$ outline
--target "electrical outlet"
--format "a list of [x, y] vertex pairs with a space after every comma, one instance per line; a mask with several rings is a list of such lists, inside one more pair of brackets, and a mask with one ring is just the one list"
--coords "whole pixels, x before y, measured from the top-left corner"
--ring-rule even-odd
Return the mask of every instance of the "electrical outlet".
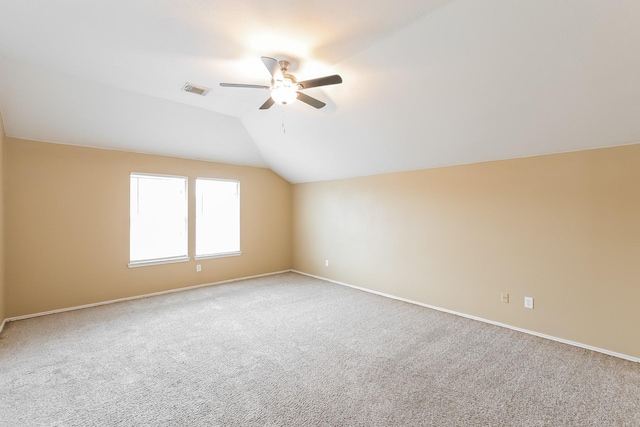
[[197, 272], [201, 272], [202, 268], [201, 269], [201, 264], [197, 264], [196, 266], [196, 270]]
[[533, 309], [534, 307], [534, 301], [533, 297], [524, 297], [524, 307], [529, 309]]
[[325, 260], [325, 267], [329, 267], [329, 260], [327, 260], [329, 259]]
[[501, 293], [501, 302], [504, 303], [509, 303], [509, 294], [507, 293]]

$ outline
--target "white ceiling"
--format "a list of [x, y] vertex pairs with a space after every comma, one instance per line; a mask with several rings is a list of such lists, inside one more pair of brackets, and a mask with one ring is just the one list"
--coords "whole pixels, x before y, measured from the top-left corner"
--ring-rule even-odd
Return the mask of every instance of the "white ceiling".
[[[640, 142], [640, 0], [377, 0], [237, 0], [0, 0], [0, 107], [7, 135], [13, 137], [268, 167], [295, 183], [527, 156]], [[263, 55], [292, 60], [291, 71], [301, 80], [337, 73], [344, 79], [344, 84], [310, 89], [306, 93], [329, 104], [318, 111], [303, 103], [258, 110], [269, 94], [261, 89], [220, 88], [219, 82], [269, 84], [270, 76], [259, 58]], [[186, 81], [212, 88], [206, 98], [180, 91]]]

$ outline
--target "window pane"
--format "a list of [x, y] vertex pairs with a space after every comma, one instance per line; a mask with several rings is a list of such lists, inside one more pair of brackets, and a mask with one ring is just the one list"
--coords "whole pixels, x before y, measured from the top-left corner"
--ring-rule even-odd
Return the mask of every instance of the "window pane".
[[239, 181], [232, 181], [197, 178], [196, 183], [196, 256], [223, 254], [240, 251], [240, 220], [239, 197]]
[[187, 256], [188, 223], [187, 210], [187, 178], [150, 175], [131, 174], [130, 230], [130, 261], [145, 261]]

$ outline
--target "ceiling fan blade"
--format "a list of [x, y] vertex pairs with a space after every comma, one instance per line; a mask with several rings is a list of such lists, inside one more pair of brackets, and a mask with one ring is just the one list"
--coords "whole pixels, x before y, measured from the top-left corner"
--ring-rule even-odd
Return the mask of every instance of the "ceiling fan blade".
[[266, 67], [269, 71], [274, 81], [283, 81], [284, 79], [282, 71], [280, 65], [276, 59], [269, 57], [263, 56], [261, 58]]
[[261, 85], [245, 84], [225, 83], [220, 83], [220, 86], [225, 87], [249, 88], [266, 89], [270, 89], [270, 87], [268, 86]]
[[309, 96], [301, 92], [297, 92], [297, 99], [317, 109], [323, 108], [326, 104], [323, 102], [315, 98]]
[[303, 89], [306, 89], [314, 87], [338, 84], [342, 83], [342, 79], [338, 74], [314, 79], [312, 79], [296, 83]]
[[270, 96], [267, 100], [259, 109], [263, 110], [268, 109], [273, 105], [274, 105], [274, 101]]

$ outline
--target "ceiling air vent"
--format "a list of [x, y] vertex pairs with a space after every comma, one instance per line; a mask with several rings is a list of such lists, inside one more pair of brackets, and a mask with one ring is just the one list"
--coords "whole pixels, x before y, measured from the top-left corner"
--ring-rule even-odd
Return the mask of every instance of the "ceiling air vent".
[[186, 83], [182, 89], [186, 92], [192, 93], [203, 96], [207, 95], [210, 89], [202, 86], [195, 85], [191, 83]]

